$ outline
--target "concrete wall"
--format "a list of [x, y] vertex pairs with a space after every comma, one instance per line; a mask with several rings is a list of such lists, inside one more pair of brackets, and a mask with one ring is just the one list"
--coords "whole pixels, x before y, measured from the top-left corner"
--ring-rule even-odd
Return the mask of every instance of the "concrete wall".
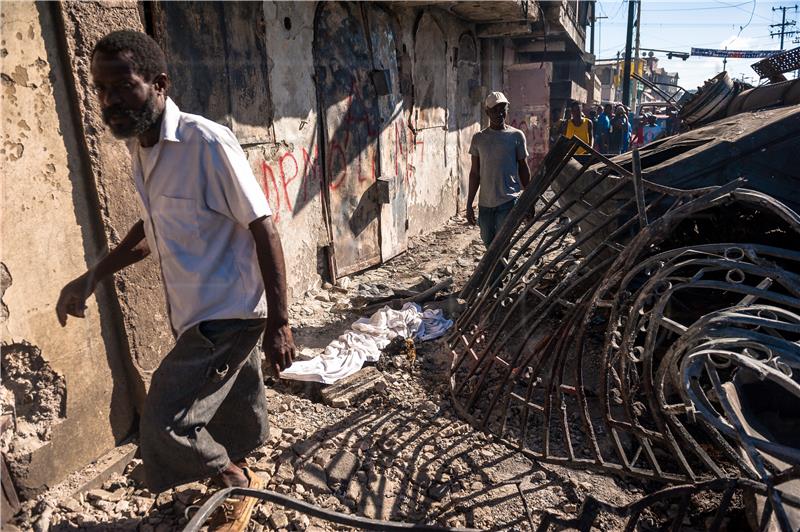
[[54, 483], [102, 454], [130, 433], [134, 419], [115, 313], [116, 302], [111, 285], [101, 287], [96, 297], [89, 300], [86, 320], [72, 319], [66, 328], [59, 327], [54, 309], [61, 287], [67, 281], [83, 273], [105, 248], [98, 207], [79, 141], [78, 130], [72, 112], [67, 70], [58, 55], [56, 22], [48, 5], [25, 2], [0, 3], [2, 22], [2, 181], [3, 185], [2, 222], [3, 316], [1, 324], [4, 414], [15, 408], [15, 438], [3, 437], [3, 452], [7, 452], [17, 486], [25, 496]]
[[323, 275], [327, 273], [325, 249], [329, 242], [324, 218], [321, 192], [322, 174], [319, 145], [319, 129], [312, 48], [314, 33], [315, 2], [273, 2], [264, 2], [267, 55], [269, 59], [269, 80], [274, 114], [273, 119], [274, 143], [247, 147], [245, 151], [268, 199], [281, 233], [290, 279], [290, 299], [297, 299], [308, 289], [321, 284]]
[[[50, 5], [63, 25], [63, 34], [48, 52], [55, 57], [63, 57], [69, 68], [67, 73], [73, 97], [70, 105], [78, 126], [77, 138], [85, 158], [87, 170], [84, 177], [91, 185], [98, 202], [98, 214], [105, 244], [110, 248], [116, 245], [139, 218], [135, 188], [130, 173], [130, 155], [124, 143], [115, 139], [103, 124], [98, 103], [91, 85], [90, 74], [90, 54], [95, 42], [110, 31], [127, 28], [142, 30], [138, 5], [133, 1], [95, 2], [68, 1]], [[119, 327], [132, 369], [130, 374], [134, 399], [137, 406], [141, 406], [150, 376], [171, 347], [172, 339], [165, 307], [163, 290], [156, 260], [151, 257], [116, 275], [112, 284], [122, 322]]]
[[[410, 234], [421, 234], [441, 226], [447, 219], [455, 214], [458, 208], [459, 186], [463, 161], [458, 156], [458, 129], [456, 121], [457, 85], [457, 68], [454, 52], [462, 33], [470, 31], [474, 32], [474, 28], [438, 10], [429, 9], [420, 11], [406, 11], [401, 18], [404, 43], [412, 54], [414, 85], [414, 105], [411, 123], [416, 129], [413, 160], [414, 169], [408, 210]], [[442, 86], [443, 98], [434, 100], [434, 108], [425, 108], [427, 102], [419, 96], [432, 85]]]

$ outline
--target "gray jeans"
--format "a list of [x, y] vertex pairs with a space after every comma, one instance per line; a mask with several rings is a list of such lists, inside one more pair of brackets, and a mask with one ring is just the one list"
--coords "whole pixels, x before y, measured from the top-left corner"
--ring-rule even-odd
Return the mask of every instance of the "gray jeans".
[[140, 448], [148, 490], [159, 492], [178, 485], [214, 476], [224, 469], [233, 461], [239, 461], [267, 440], [269, 433], [266, 397], [264, 392], [258, 343], [264, 331], [265, 320], [212, 320], [194, 326], [179, 337], [174, 347], [163, 360], [153, 376], [140, 423]]

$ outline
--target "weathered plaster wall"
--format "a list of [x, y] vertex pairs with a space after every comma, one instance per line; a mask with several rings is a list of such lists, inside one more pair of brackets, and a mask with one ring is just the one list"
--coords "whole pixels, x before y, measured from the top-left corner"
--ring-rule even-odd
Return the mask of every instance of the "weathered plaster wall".
[[323, 247], [330, 243], [324, 222], [321, 192], [322, 172], [318, 142], [319, 137], [312, 48], [314, 33], [315, 2], [280, 2], [266, 1], [264, 5], [267, 53], [269, 58], [269, 78], [273, 111], [273, 127], [275, 143], [247, 147], [245, 151], [268, 199], [281, 235], [290, 279], [290, 299], [294, 299], [313, 286], [318, 286], [328, 269]]
[[[62, 54], [68, 58], [72, 77], [71, 83], [76, 95], [76, 111], [80, 121], [81, 132], [80, 139], [88, 159], [88, 172], [86, 177], [92, 181], [98, 198], [102, 229], [109, 247], [116, 245], [139, 218], [136, 195], [130, 172], [130, 155], [123, 142], [114, 139], [102, 122], [98, 103], [91, 86], [90, 57], [93, 46], [105, 34], [118, 29], [143, 30], [136, 1], [94, 2], [66, 1], [58, 4], [63, 21], [65, 42], [52, 50], [51, 54]], [[173, 344], [165, 308], [164, 297], [157, 262], [151, 257], [115, 275], [113, 286], [124, 323], [124, 336], [134, 369], [134, 392], [137, 405], [141, 405], [150, 376]]]
[[3, 347], [3, 382], [16, 394], [17, 434], [9, 449], [13, 474], [18, 488], [26, 495], [55, 482], [104, 453], [131, 432], [134, 417], [113, 312], [109, 310], [109, 293], [104, 287], [89, 301], [86, 319], [71, 319], [66, 329], [59, 326], [54, 309], [62, 284], [84, 272], [97, 258], [103, 247], [102, 233], [96, 230], [98, 217], [73, 121], [64, 66], [52, 52], [57, 38], [52, 12], [46, 5], [29, 2], [8, 2], [0, 4], [2, 43], [2, 247], [0, 259], [7, 270], [2, 297], [7, 313], [0, 321]]
[[[414, 88], [413, 105], [408, 121], [415, 130], [412, 143], [412, 174], [408, 203], [409, 235], [418, 235], [442, 226], [447, 219], [456, 214], [458, 208], [459, 183], [463, 168], [463, 160], [459, 156], [458, 87], [457, 62], [454, 53], [462, 33], [473, 32], [475, 27], [436, 9], [396, 8], [401, 21], [403, 43], [411, 56]], [[470, 125], [464, 123], [462, 129], [470, 129]]]

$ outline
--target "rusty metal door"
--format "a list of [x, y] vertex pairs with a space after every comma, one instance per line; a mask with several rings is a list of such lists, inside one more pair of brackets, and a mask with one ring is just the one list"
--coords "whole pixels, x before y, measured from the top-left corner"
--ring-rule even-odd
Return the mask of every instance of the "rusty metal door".
[[382, 204], [380, 217], [381, 257], [384, 262], [407, 249], [407, 229], [406, 188], [408, 172], [408, 131], [403, 115], [403, 99], [400, 88], [397, 48], [394, 27], [390, 14], [384, 9], [374, 4], [364, 4], [372, 48], [374, 70], [388, 73], [388, 87], [387, 94], [378, 95], [378, 108], [380, 113], [379, 160], [380, 177], [390, 183], [389, 203]]
[[466, 206], [466, 201], [471, 160], [469, 150], [472, 138], [480, 129], [481, 112], [480, 97], [480, 74], [475, 41], [471, 34], [465, 32], [459, 40], [457, 61], [456, 120], [458, 131], [458, 162], [459, 176], [458, 211], [463, 210]]
[[377, 173], [377, 140], [380, 128], [378, 102], [370, 76], [373, 67], [360, 5], [356, 3], [325, 2], [319, 5], [315, 25], [314, 62], [323, 138], [324, 170], [329, 200], [329, 214], [333, 240], [333, 275], [337, 278], [363, 269], [380, 262], [379, 218], [380, 212], [374, 185]]

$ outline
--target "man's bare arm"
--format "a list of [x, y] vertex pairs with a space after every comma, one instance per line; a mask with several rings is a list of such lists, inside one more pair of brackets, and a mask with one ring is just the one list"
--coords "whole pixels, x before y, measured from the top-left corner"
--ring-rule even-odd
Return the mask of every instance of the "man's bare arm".
[[56, 307], [57, 318], [62, 326], [66, 325], [68, 315], [79, 317], [85, 317], [86, 301], [101, 280], [147, 257], [151, 253], [145, 237], [143, 220], [139, 220], [132, 227], [120, 243], [94, 266], [82, 275], [69, 283], [62, 289]]
[[473, 203], [479, 187], [480, 181], [480, 160], [478, 156], [472, 154], [471, 159], [471, 167], [469, 177], [466, 214], [468, 223], [472, 225], [476, 224], [474, 212]]
[[526, 159], [524, 158], [518, 160], [518, 172], [521, 184], [523, 188], [527, 188], [530, 182], [530, 178], [531, 176], [529, 167]]
[[264, 335], [263, 349], [277, 375], [292, 364], [295, 354], [295, 346], [291, 330], [289, 326], [287, 284], [287, 280], [284, 256], [280, 239], [271, 216], [265, 216], [252, 222], [249, 227], [255, 241], [256, 251], [265, 289], [268, 309], [267, 324]]

